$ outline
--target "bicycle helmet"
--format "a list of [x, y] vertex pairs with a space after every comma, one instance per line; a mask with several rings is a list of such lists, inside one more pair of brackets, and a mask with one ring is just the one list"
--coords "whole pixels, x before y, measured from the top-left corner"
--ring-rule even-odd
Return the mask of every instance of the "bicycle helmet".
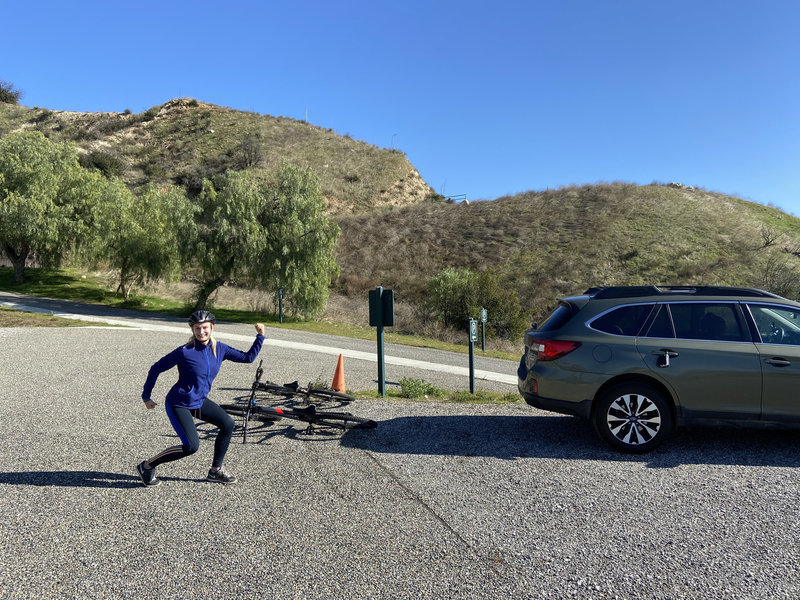
[[192, 313], [188, 319], [188, 323], [191, 327], [195, 324], [209, 322], [213, 324], [215, 323], [215, 316], [211, 312], [204, 310], [200, 310]]

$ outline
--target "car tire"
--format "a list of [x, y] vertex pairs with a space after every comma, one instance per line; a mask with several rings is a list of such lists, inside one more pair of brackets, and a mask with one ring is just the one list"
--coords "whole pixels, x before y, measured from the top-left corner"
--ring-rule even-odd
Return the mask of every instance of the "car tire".
[[673, 430], [673, 418], [670, 404], [661, 392], [646, 384], [633, 382], [614, 386], [602, 393], [596, 401], [592, 415], [595, 428], [600, 437], [617, 450], [628, 453], [644, 453], [652, 451], [669, 437]]

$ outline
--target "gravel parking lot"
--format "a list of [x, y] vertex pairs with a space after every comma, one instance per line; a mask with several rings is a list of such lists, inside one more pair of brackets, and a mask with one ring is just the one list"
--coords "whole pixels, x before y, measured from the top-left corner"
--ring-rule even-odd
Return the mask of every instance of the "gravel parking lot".
[[[606, 448], [583, 421], [538, 411], [522, 404], [497, 406], [358, 400], [349, 410], [380, 422], [377, 430], [308, 437], [290, 421], [261, 428], [244, 444], [235, 436], [226, 465], [241, 481], [229, 487], [203, 482], [211, 455], [213, 430], [204, 428], [198, 454], [161, 468], [162, 486], [144, 489], [134, 471], [134, 464], [177, 440], [162, 409], [146, 412], [138, 399], [148, 366], [188, 336], [121, 329], [0, 329], [0, 455], [4, 464], [0, 472], [0, 598], [119, 598], [142, 599], [383, 598], [790, 599], [800, 598], [800, 432], [686, 429], [653, 454], [641, 457], [620, 455]], [[254, 366], [226, 363], [215, 387], [214, 400], [227, 402], [247, 392]], [[162, 396], [174, 380], [170, 372], [161, 377], [155, 394]], [[298, 366], [309, 356], [283, 356]]]

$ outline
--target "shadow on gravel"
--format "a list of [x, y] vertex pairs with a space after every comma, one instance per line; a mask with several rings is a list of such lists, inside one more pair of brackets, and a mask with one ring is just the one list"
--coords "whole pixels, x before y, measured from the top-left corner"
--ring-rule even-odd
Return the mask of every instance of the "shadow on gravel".
[[670, 468], [685, 464], [704, 464], [800, 467], [800, 431], [741, 429], [681, 429], [661, 447], [649, 454], [637, 455], [618, 453], [599, 440], [589, 422], [571, 417], [464, 416], [453, 416], [412, 416], [380, 421], [377, 429], [370, 431], [351, 431], [341, 438], [341, 445], [380, 453], [417, 454], [433, 455], [491, 457], [511, 460], [529, 458], [555, 458], [571, 460], [596, 460], [643, 463], [652, 468]]
[[[124, 489], [143, 487], [140, 478], [134, 475], [94, 471], [29, 471], [25, 472], [8, 472], [0, 473], [0, 485], [26, 485], [39, 486], [109, 488]], [[176, 478], [166, 478], [158, 477], [164, 481]]]
[[[344, 431], [340, 429], [319, 427], [309, 433], [306, 424], [288, 419], [274, 422], [265, 422], [251, 421], [248, 427], [247, 446], [265, 444], [278, 437], [299, 440], [305, 443], [337, 443], [346, 436], [359, 434], [359, 430]], [[198, 425], [198, 433], [201, 440], [214, 440], [218, 430], [212, 426]], [[241, 419], [235, 418], [235, 429], [231, 444], [242, 444], [244, 439]], [[366, 433], [375, 430], [362, 431]]]

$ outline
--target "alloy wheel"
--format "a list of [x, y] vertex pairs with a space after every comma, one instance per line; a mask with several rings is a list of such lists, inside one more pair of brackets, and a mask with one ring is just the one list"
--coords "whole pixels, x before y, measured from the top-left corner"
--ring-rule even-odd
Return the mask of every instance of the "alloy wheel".
[[656, 437], [662, 426], [662, 415], [658, 407], [651, 399], [644, 395], [633, 393], [629, 393], [620, 396], [611, 402], [606, 413], [606, 422], [608, 429], [615, 438], [624, 444], [634, 446], [647, 443]]

